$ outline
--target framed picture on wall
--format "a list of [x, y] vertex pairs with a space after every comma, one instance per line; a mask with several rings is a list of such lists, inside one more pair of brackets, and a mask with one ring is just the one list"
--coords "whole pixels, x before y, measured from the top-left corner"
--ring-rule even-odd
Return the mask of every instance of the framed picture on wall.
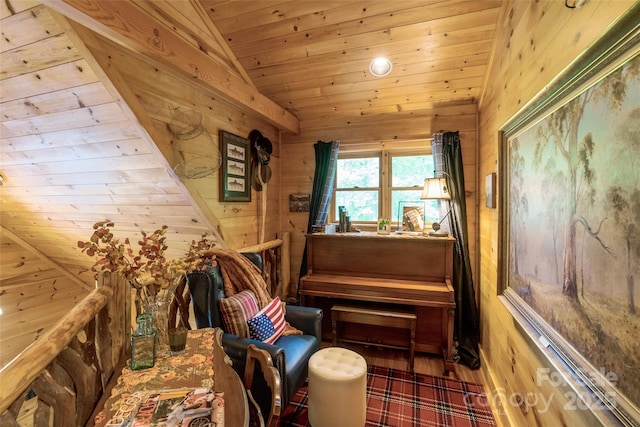
[[310, 206], [310, 194], [289, 194], [289, 212], [309, 212]]
[[566, 396], [609, 419], [614, 419], [622, 425], [638, 425], [640, 421], [640, 330], [640, 167], [640, 37], [636, 14], [623, 19], [542, 92], [500, 131], [500, 266], [501, 298], [516, 320], [539, 347], [560, 375], [553, 379], [543, 373], [539, 380], [567, 386], [572, 391]]
[[225, 131], [220, 131], [220, 144], [222, 156], [222, 160], [220, 180], [220, 201], [225, 202], [247, 202], [251, 201], [250, 169], [250, 151], [249, 140]]

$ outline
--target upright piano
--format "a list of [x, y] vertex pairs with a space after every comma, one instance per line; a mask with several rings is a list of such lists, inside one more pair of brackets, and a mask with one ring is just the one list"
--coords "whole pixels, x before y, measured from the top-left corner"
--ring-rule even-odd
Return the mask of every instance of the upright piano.
[[[454, 292], [451, 282], [454, 238], [418, 236], [403, 234], [379, 235], [374, 232], [329, 233], [313, 233], [307, 235], [307, 274], [300, 279], [300, 291], [304, 304], [319, 307], [330, 313], [333, 304], [352, 304], [402, 308], [414, 311], [417, 318], [415, 334], [415, 351], [442, 354], [446, 371], [454, 370], [454, 364], [452, 352], [455, 303]], [[390, 328], [367, 327], [367, 325], [346, 325], [343, 334], [355, 341], [377, 344], [400, 345], [409, 338]], [[328, 339], [331, 331], [330, 316], [323, 316], [323, 335]]]

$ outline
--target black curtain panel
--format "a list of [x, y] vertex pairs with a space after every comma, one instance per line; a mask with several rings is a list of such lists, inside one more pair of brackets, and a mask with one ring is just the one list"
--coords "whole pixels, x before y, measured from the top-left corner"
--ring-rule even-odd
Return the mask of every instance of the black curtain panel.
[[454, 334], [458, 342], [457, 351], [459, 362], [475, 369], [479, 368], [480, 364], [478, 345], [479, 341], [479, 318], [474, 289], [468, 246], [468, 236], [463, 165], [459, 132], [445, 132], [442, 137], [443, 169], [448, 175], [452, 198], [450, 202], [450, 219], [451, 233], [456, 240], [454, 247], [453, 268], [453, 278], [452, 278], [456, 301], [455, 329]]
[[[311, 233], [314, 225], [322, 225], [326, 223], [334, 184], [339, 148], [339, 141], [334, 141], [328, 142], [318, 141], [314, 146], [316, 160], [313, 187], [311, 196], [309, 217], [308, 220], [307, 233]], [[307, 272], [307, 246], [305, 242], [299, 277], [303, 277]], [[297, 296], [299, 301], [299, 279]]]

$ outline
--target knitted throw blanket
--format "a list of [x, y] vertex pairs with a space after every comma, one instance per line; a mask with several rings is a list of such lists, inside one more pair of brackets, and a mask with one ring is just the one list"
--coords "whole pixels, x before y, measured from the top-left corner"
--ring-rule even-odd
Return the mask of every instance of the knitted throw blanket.
[[231, 296], [244, 290], [251, 290], [256, 297], [260, 310], [272, 300], [260, 271], [250, 260], [237, 251], [219, 248], [212, 248], [203, 255], [209, 257], [214, 254], [220, 268], [221, 274], [223, 278], [225, 295]]
[[[225, 295], [230, 296], [245, 290], [250, 290], [256, 297], [260, 309], [264, 308], [273, 299], [270, 295], [267, 289], [267, 285], [257, 266], [239, 252], [232, 250], [214, 247], [206, 252], [203, 256], [208, 257], [214, 256], [218, 262], [223, 280]], [[303, 332], [291, 326], [287, 321], [284, 335], [299, 334]], [[286, 304], [282, 302], [283, 311], [286, 311]]]

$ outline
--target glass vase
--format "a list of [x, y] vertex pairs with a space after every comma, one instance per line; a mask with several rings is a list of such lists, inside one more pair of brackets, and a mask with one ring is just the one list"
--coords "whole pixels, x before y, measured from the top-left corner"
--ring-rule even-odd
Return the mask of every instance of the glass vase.
[[153, 327], [155, 331], [156, 351], [159, 354], [165, 354], [169, 350], [168, 329], [168, 311], [169, 305], [167, 301], [161, 300], [156, 300], [146, 303], [145, 312], [151, 314], [153, 321]]

